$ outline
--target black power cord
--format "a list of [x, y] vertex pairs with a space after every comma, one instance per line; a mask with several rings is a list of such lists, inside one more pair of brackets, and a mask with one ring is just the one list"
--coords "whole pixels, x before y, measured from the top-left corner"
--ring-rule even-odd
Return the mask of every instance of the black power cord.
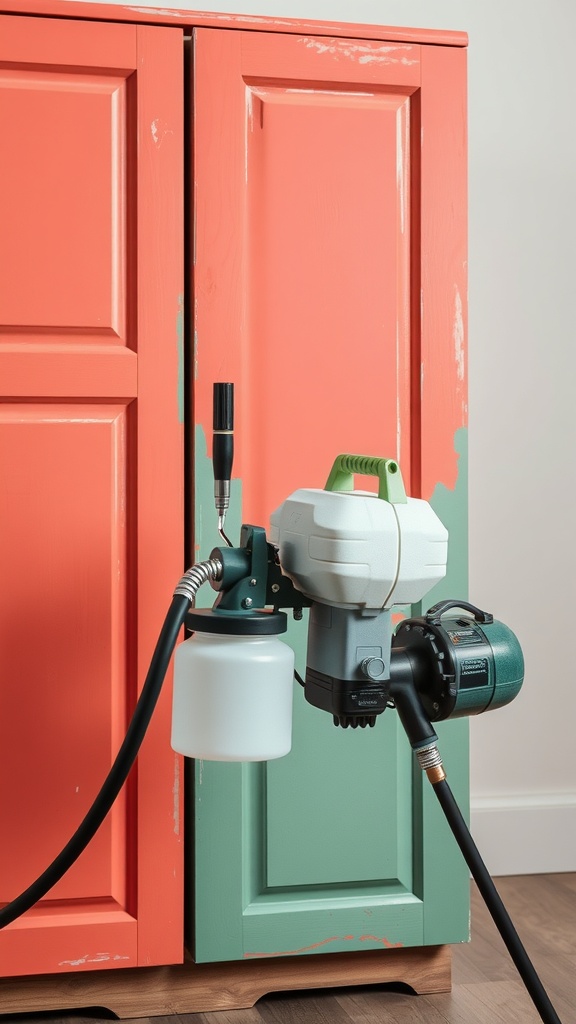
[[32, 907], [57, 883], [80, 855], [91, 840], [107, 815], [127, 778], [137, 756], [158, 699], [171, 656], [190, 604], [190, 598], [180, 595], [174, 595], [159, 636], [144, 684], [123, 742], [111, 768], [98, 794], [75, 833], [54, 860], [27, 889], [0, 910], [0, 928], [5, 927]]
[[537, 1009], [544, 1024], [562, 1024], [521, 941], [479, 852], [459, 808], [448, 782], [444, 779], [431, 783], [448, 822], [467, 864], [489, 911], [533, 1002]]

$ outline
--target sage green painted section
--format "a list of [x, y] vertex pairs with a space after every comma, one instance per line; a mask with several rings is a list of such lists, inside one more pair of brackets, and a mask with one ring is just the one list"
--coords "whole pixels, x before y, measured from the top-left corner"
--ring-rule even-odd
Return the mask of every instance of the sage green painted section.
[[[195, 492], [196, 498], [194, 515], [195, 521], [195, 529], [196, 561], [207, 559], [214, 547], [220, 547], [223, 543], [218, 533], [218, 519], [213, 500], [214, 482], [212, 463], [207, 453], [207, 441], [202, 427], [197, 426], [195, 432]], [[241, 524], [242, 491], [239, 479], [232, 479], [230, 487], [230, 507], [226, 517], [225, 528], [228, 536], [234, 545], [239, 543]], [[210, 607], [213, 603], [216, 594], [208, 587], [202, 587], [199, 592], [197, 603], [198, 607]]]
[[[421, 777], [421, 808], [417, 809], [422, 821], [422, 869], [421, 890], [424, 906], [424, 944], [437, 944], [467, 941], [469, 937], [469, 872], [431, 786], [425, 777]], [[426, 597], [426, 608], [446, 598], [468, 598], [468, 441], [466, 427], [456, 431], [454, 446], [458, 456], [458, 473], [455, 488], [451, 490], [439, 483], [429, 502], [450, 533], [447, 575]], [[465, 818], [469, 821], [469, 722], [465, 718], [438, 723], [435, 727], [449, 783]]]
[[[412, 860], [410, 803], [404, 787], [399, 791], [396, 775], [400, 770], [406, 783], [410, 780], [410, 754], [404, 744], [396, 714], [388, 710], [378, 719], [373, 729], [357, 730], [335, 728], [330, 715], [308, 705], [299, 686], [295, 696], [293, 750], [288, 756], [268, 765], [266, 813], [267, 835], [267, 886], [273, 887], [347, 883], [387, 882], [396, 878], [409, 890], [412, 884]], [[305, 670], [306, 631], [288, 637], [296, 649], [300, 675]]]
[[[195, 851], [187, 850], [190, 872], [195, 871], [196, 909], [191, 902], [186, 912], [196, 920], [195, 959], [200, 962], [297, 953], [315, 953], [463, 941], [468, 938], [468, 872], [428, 782], [414, 765], [413, 756], [394, 711], [387, 711], [372, 730], [336, 730], [328, 715], [306, 704], [300, 685], [294, 684], [294, 749], [288, 757], [264, 764], [218, 764], [205, 761], [195, 766]], [[431, 593], [429, 604], [448, 596], [466, 597], [466, 469], [465, 436], [457, 436], [460, 473], [454, 492], [438, 486], [431, 502], [451, 533], [448, 578]], [[197, 537], [200, 559], [219, 543], [212, 497], [213, 479], [204, 437], [199, 429], [196, 449]], [[467, 812], [468, 764], [467, 721], [443, 722], [437, 728], [452, 788]], [[286, 638], [295, 649], [298, 672], [305, 671], [306, 621], [291, 624]], [[241, 522], [241, 485], [234, 479], [227, 531], [236, 544]], [[214, 595], [207, 586], [198, 593], [205, 606], [211, 605]]]
[[468, 433], [466, 428], [461, 428], [455, 433], [454, 448], [458, 456], [458, 467], [455, 487], [452, 491], [440, 483], [436, 486], [430, 500], [430, 504], [449, 532], [447, 575], [426, 596], [425, 608], [429, 608], [440, 601], [450, 598], [466, 599], [468, 591], [468, 518], [467, 514], [468, 498]]

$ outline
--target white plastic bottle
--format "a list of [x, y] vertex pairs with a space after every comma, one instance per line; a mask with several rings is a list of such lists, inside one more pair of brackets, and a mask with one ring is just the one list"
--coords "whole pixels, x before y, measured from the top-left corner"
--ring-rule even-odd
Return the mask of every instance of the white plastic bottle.
[[175, 663], [172, 730], [172, 748], [178, 752], [193, 758], [224, 761], [258, 761], [279, 758], [291, 750], [294, 653], [277, 635], [233, 635], [198, 631], [176, 648]]

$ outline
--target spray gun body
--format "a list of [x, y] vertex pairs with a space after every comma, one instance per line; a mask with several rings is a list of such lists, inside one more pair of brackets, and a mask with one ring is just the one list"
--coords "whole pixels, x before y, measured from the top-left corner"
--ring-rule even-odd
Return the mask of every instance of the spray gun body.
[[[304, 607], [310, 607], [304, 691], [307, 702], [331, 714], [336, 725], [349, 728], [372, 726], [388, 706], [395, 706], [416, 752], [437, 741], [431, 722], [450, 717], [473, 714], [508, 703], [518, 693], [523, 679], [523, 655], [514, 634], [491, 616], [461, 601], [444, 602], [422, 618], [404, 618], [395, 632], [392, 619], [394, 608], [404, 611], [421, 600], [447, 572], [448, 533], [427, 501], [406, 497], [399, 466], [394, 460], [348, 455], [337, 457], [324, 489], [298, 489], [273, 513], [268, 539], [262, 527], [243, 525], [239, 547], [215, 548], [210, 557], [222, 570], [210, 583], [219, 594], [212, 609], [190, 611], [186, 623], [194, 635], [183, 646], [193, 667], [203, 651], [202, 672], [180, 674], [176, 658], [173, 743], [184, 754], [220, 760], [261, 760], [282, 756], [290, 748], [293, 657], [285, 658], [286, 645], [269, 643], [286, 630], [286, 608], [299, 620]], [[204, 688], [203, 676], [212, 657], [219, 662], [209, 712], [197, 700], [194, 743], [187, 745], [178, 739], [181, 721], [187, 719], [190, 687]], [[377, 476], [379, 493], [354, 490], [354, 474]], [[220, 647], [224, 637], [235, 639], [234, 657], [222, 658]], [[268, 652], [257, 684], [257, 645]], [[441, 619], [451, 608], [467, 609], [473, 616]], [[236, 741], [218, 742], [224, 723]], [[257, 737], [277, 733], [277, 742], [261, 744]], [[263, 699], [275, 686], [279, 692], [273, 701]], [[250, 657], [240, 658], [239, 652], [250, 648]], [[212, 729], [214, 740], [205, 744]]]
[[[281, 566], [296, 588], [313, 601], [309, 623], [305, 692], [308, 702], [332, 713], [335, 723], [344, 727], [371, 726], [388, 705], [391, 674], [392, 609], [419, 601], [446, 573], [448, 533], [427, 502], [406, 497], [396, 462], [341, 455], [338, 471], [331, 474], [326, 489], [300, 489], [290, 496], [271, 517], [271, 539], [278, 547]], [[348, 489], [349, 475], [357, 471], [372, 472], [380, 478], [379, 494]]]

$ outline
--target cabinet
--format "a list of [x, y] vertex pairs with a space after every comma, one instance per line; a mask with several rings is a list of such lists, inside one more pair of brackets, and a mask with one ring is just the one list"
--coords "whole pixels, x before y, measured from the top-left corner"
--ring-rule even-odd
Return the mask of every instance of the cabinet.
[[[3, 497], [0, 537], [2, 639], [0, 817], [0, 900], [10, 901], [40, 873], [70, 837], [97, 792], [119, 746], [182, 563], [182, 428], [178, 387], [183, 287], [182, 124], [182, 31], [171, 28], [1, 16], [0, 31], [0, 114], [7, 133], [2, 152], [0, 215], [2, 242], [0, 369], [0, 454]], [[12, 975], [179, 961], [182, 957], [182, 830], [180, 826], [179, 763], [169, 751], [169, 694], [165, 695], [144, 746], [137, 771], [89, 848], [41, 905], [0, 934], [0, 972]]]
[[[398, 457], [410, 493], [430, 499], [451, 532], [449, 577], [429, 598], [465, 593], [465, 314], [466, 310], [465, 53], [463, 37], [362, 27], [234, 19], [158, 11], [119, 10], [53, 1], [50, 12], [74, 19], [4, 16], [0, 45], [1, 102], [13, 124], [2, 220], [13, 254], [3, 283], [1, 362], [4, 477], [12, 490], [3, 512], [4, 622], [10, 655], [2, 683], [3, 751], [10, 751], [1, 812], [12, 833], [0, 851], [6, 900], [39, 871], [69, 835], [111, 762], [183, 561], [183, 409], [186, 404], [195, 486], [195, 552], [204, 558], [216, 541], [209, 457], [211, 382], [223, 378], [237, 383], [237, 449], [230, 531], [246, 520], [266, 525], [271, 511], [297, 486], [322, 486], [335, 455], [344, 450]], [[317, 961], [317, 981], [330, 953], [348, 953], [370, 965], [407, 947], [436, 947], [468, 937], [467, 872], [419, 775], [392, 711], [370, 733], [344, 733], [295, 693], [295, 745], [289, 758], [267, 765], [196, 764], [186, 783], [189, 834], [183, 858], [182, 766], [168, 749], [169, 684], [126, 792], [93, 844], [48, 900], [0, 936], [3, 975], [108, 971], [108, 984], [135, 965], [180, 963], [185, 910], [188, 944], [198, 964], [232, 960], [248, 974], [255, 962]], [[466, 724], [445, 726], [441, 744], [453, 787], [464, 803], [467, 789]], [[193, 32], [190, 81], [183, 81], [184, 30]], [[290, 635], [302, 668], [306, 627], [295, 623]], [[39, 14], [36, 0], [12, 0], [10, 10]], [[190, 352], [182, 362], [184, 291]], [[185, 282], [184, 185], [190, 244]], [[183, 147], [189, 148], [193, 182], [186, 182]], [[182, 111], [188, 90], [191, 129]]]

